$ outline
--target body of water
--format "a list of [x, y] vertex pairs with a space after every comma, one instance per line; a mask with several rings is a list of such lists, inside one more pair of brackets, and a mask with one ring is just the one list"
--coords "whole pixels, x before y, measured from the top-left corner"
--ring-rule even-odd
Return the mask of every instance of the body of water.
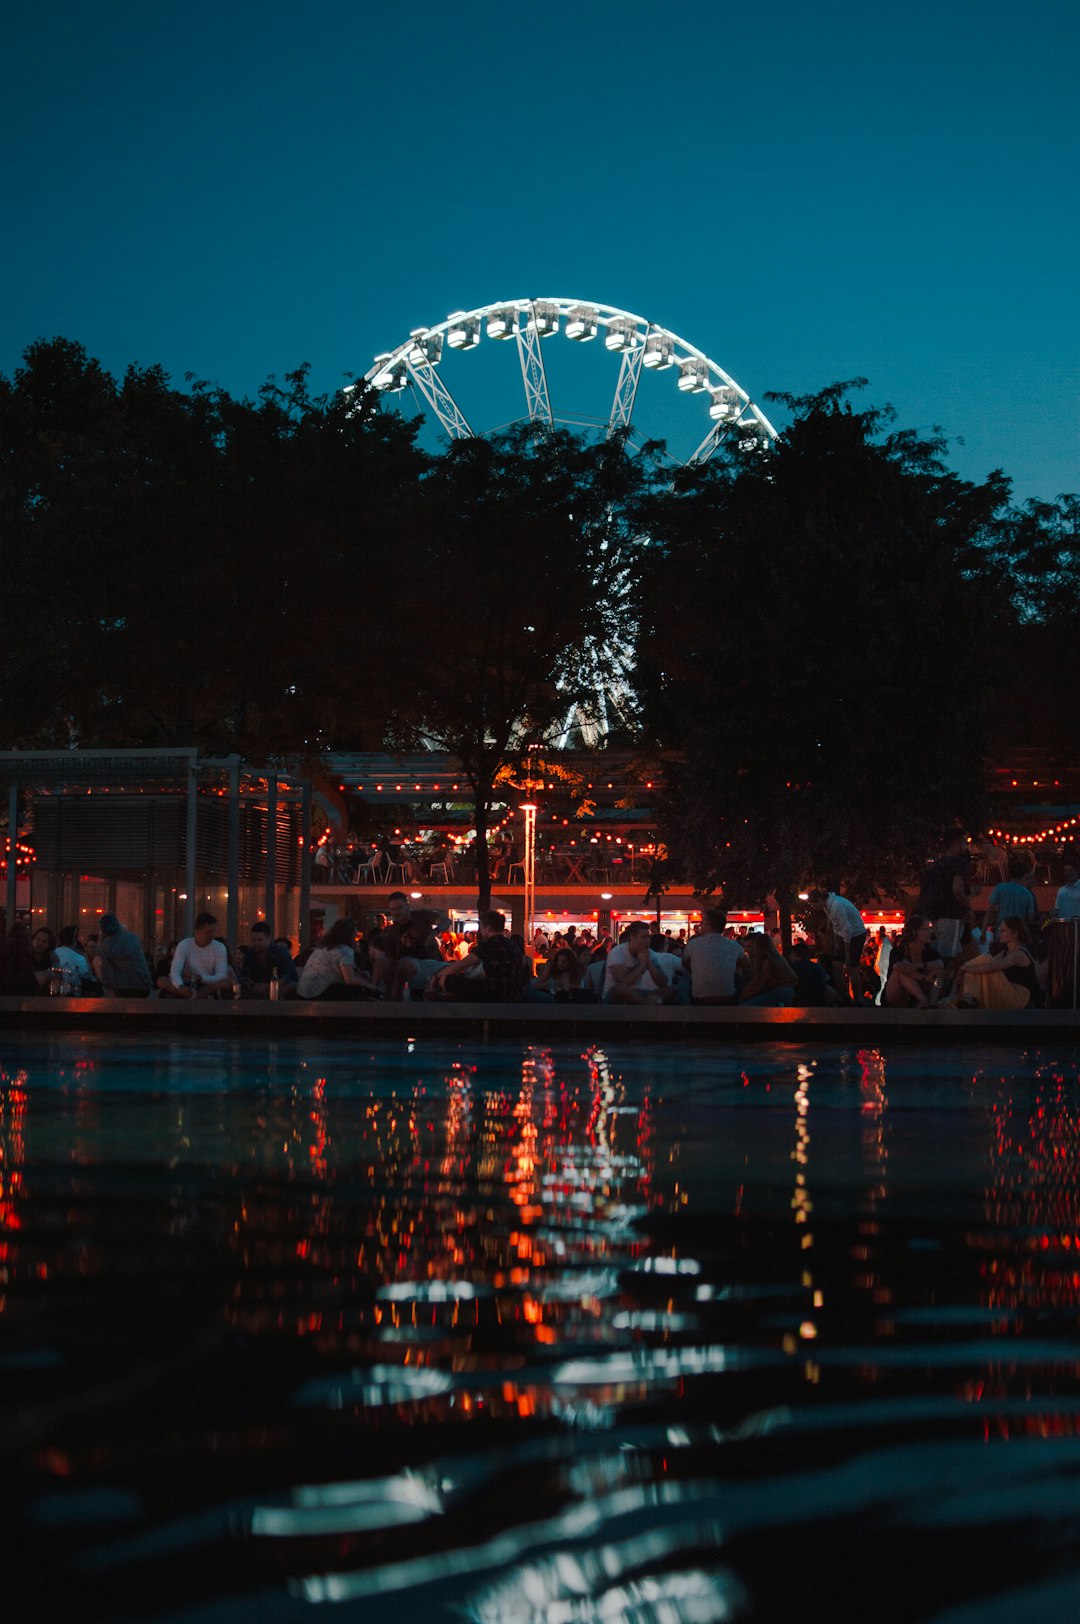
[[1080, 1618], [1080, 1058], [1076, 1050], [756, 1045], [462, 1046], [456, 1042], [64, 1036], [0, 1040], [0, 1453], [7, 1512], [0, 1589], [4, 1620], [288, 1621], [477, 1619], [497, 1624], [695, 1624], [722, 1619], [1020, 1624]]

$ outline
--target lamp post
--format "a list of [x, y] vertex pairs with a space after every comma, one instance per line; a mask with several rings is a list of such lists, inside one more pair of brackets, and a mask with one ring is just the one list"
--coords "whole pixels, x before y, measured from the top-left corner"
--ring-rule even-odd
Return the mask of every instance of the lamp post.
[[533, 802], [526, 802], [520, 807], [524, 820], [523, 881], [524, 891], [523, 906], [526, 949], [531, 952], [533, 936], [533, 924], [535, 885], [535, 846], [537, 805]]

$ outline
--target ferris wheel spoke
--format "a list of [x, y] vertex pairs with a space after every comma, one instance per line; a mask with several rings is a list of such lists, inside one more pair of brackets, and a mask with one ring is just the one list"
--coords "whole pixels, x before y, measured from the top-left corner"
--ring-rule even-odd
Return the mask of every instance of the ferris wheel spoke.
[[541, 350], [541, 339], [534, 305], [530, 303], [516, 324], [516, 336], [525, 394], [527, 413], [530, 420], [543, 422], [549, 425], [553, 423], [545, 368]]
[[632, 342], [622, 353], [620, 369], [607, 426], [606, 438], [610, 438], [618, 429], [630, 427], [645, 350], [645, 342], [651, 329], [650, 325], [638, 342]]
[[473, 438], [473, 431], [463, 413], [433, 364], [428, 359], [416, 355], [406, 357], [405, 364], [411, 381], [423, 396], [451, 438]]

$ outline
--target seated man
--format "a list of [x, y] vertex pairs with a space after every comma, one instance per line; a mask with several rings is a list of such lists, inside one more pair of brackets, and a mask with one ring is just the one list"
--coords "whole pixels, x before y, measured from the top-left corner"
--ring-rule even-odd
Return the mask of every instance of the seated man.
[[271, 986], [276, 978], [280, 996], [295, 996], [298, 979], [298, 972], [287, 950], [276, 942], [271, 942], [270, 926], [264, 921], [254, 921], [250, 927], [250, 944], [241, 950], [240, 981], [243, 998], [266, 998], [271, 996]]
[[230, 996], [237, 982], [229, 963], [225, 944], [216, 939], [216, 917], [206, 911], [196, 916], [193, 936], [181, 940], [176, 947], [169, 974], [158, 979], [158, 989], [164, 996], [189, 999]]
[[620, 945], [613, 948], [607, 957], [603, 996], [603, 1003], [640, 1005], [670, 1003], [676, 1001], [676, 993], [670, 978], [660, 962], [659, 956], [651, 951], [651, 926], [646, 922], [638, 922], [629, 926]]
[[700, 933], [687, 942], [683, 951], [683, 961], [690, 975], [690, 1003], [704, 1005], [729, 1005], [736, 1002], [740, 976], [749, 976], [749, 967], [743, 944], [726, 937], [727, 917], [723, 909], [709, 907], [703, 909]]
[[373, 950], [384, 957], [381, 972], [388, 979], [390, 997], [395, 1000], [403, 999], [407, 988], [418, 996], [422, 995], [434, 974], [443, 963], [443, 954], [440, 942], [433, 928], [434, 915], [428, 910], [413, 910], [404, 892], [396, 891], [387, 898], [388, 925], [378, 933], [373, 942]]
[[506, 933], [506, 916], [495, 909], [480, 913], [478, 939], [475, 949], [462, 958], [443, 965], [431, 977], [425, 995], [430, 998], [440, 996], [476, 1002], [516, 1002], [522, 1000], [527, 968], [522, 950]]
[[100, 918], [97, 955], [94, 961], [94, 968], [106, 994], [119, 997], [148, 997], [151, 990], [151, 972], [140, 942], [134, 933], [125, 929], [115, 914], [107, 913]]

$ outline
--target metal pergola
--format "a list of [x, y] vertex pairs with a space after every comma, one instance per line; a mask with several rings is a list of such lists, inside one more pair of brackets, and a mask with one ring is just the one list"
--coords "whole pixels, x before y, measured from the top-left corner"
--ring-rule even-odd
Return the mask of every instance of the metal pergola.
[[258, 768], [238, 755], [205, 756], [195, 748], [167, 749], [32, 751], [0, 751], [0, 789], [8, 788], [6, 923], [10, 930], [16, 919], [16, 858], [20, 797], [23, 791], [38, 795], [75, 795], [95, 790], [123, 790], [135, 794], [166, 793], [184, 794], [186, 805], [184, 855], [186, 884], [185, 933], [191, 935], [194, 925], [198, 860], [198, 799], [200, 776], [213, 773], [228, 779], [227, 852], [227, 938], [235, 943], [239, 921], [241, 775], [244, 771], [267, 781], [265, 916], [272, 932], [275, 926], [277, 853], [277, 809], [280, 800], [299, 800], [301, 809], [300, 918], [302, 939], [307, 933], [310, 908], [310, 863], [312, 785], [307, 777], [270, 765]]

